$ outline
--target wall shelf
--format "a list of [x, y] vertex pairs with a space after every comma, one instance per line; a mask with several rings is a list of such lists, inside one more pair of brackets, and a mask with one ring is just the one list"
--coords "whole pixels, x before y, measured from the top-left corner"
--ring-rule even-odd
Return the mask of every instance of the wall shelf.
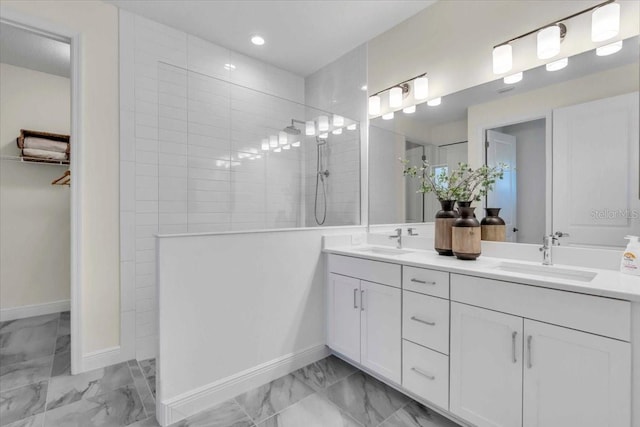
[[22, 163], [41, 164], [57, 166], [69, 166], [70, 163], [69, 160], [51, 160], [36, 158], [32, 158], [20, 156], [1, 156], [0, 159], [3, 160], [20, 162]]

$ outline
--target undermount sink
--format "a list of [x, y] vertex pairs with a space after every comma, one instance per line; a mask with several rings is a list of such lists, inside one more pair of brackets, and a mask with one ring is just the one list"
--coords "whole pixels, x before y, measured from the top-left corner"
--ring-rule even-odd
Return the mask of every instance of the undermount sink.
[[526, 274], [545, 277], [552, 278], [590, 282], [596, 277], [597, 273], [588, 271], [584, 271], [572, 269], [540, 265], [540, 266], [514, 263], [502, 263], [496, 268], [498, 270], [515, 273]]
[[385, 255], [390, 256], [394, 256], [406, 254], [411, 253], [411, 251], [400, 249], [393, 248], [377, 247], [366, 247], [353, 249], [362, 252], [367, 252], [375, 254]]

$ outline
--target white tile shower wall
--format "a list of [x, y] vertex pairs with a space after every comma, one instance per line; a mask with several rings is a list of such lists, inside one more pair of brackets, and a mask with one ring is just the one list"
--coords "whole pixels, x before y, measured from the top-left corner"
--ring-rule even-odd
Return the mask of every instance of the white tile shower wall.
[[[305, 80], [305, 101], [307, 105], [358, 120], [361, 125], [356, 132], [345, 130], [338, 136], [329, 134], [327, 145], [323, 147], [325, 159], [325, 169], [329, 170], [330, 176], [326, 179], [327, 209], [325, 226], [359, 224], [361, 212], [360, 180], [361, 176], [360, 163], [361, 151], [366, 149], [367, 103], [367, 92], [361, 88], [367, 83], [367, 49], [366, 44], [351, 51], [309, 76]], [[317, 206], [319, 217], [324, 213], [322, 207], [324, 200], [321, 195], [322, 187], [318, 188], [318, 199], [316, 204], [317, 152], [316, 144], [308, 144], [305, 150], [306, 159], [305, 194], [306, 227], [316, 226], [314, 210]]]
[[[304, 80], [300, 77], [177, 30], [124, 11], [120, 9], [120, 114], [121, 126], [120, 143], [121, 171], [121, 292], [123, 296], [135, 294], [135, 304], [121, 304], [122, 329], [132, 330], [134, 325], [124, 324], [135, 318], [135, 334], [122, 334], [135, 339], [135, 343], [121, 343], [122, 347], [135, 348], [135, 356], [139, 359], [154, 357], [157, 349], [155, 234], [159, 232], [208, 231], [258, 227], [261, 223], [249, 214], [235, 216], [240, 210], [251, 212], [260, 196], [251, 191], [252, 183], [242, 179], [243, 172], [255, 173], [254, 166], [242, 166], [233, 171], [193, 167], [206, 155], [199, 155], [199, 150], [210, 154], [216, 148], [207, 146], [217, 137], [199, 123], [203, 117], [214, 120], [203, 104], [199, 114], [197, 96], [189, 103], [187, 72], [158, 66], [160, 62], [206, 74], [301, 103], [304, 99]], [[201, 191], [201, 185], [216, 190], [217, 180], [231, 185], [234, 174], [238, 187], [247, 189], [248, 194], [232, 209], [234, 224], [230, 220], [231, 198], [220, 197], [212, 201], [206, 191]], [[291, 218], [280, 219], [276, 206], [283, 196], [275, 192], [271, 212], [275, 223], [290, 224]], [[231, 117], [230, 100], [227, 96], [227, 103], [216, 111], [216, 119]], [[204, 146], [197, 146], [201, 133], [209, 136]], [[228, 62], [237, 66], [233, 73], [224, 68]], [[187, 142], [193, 145], [193, 150], [187, 153]], [[227, 149], [230, 135], [226, 133]]]

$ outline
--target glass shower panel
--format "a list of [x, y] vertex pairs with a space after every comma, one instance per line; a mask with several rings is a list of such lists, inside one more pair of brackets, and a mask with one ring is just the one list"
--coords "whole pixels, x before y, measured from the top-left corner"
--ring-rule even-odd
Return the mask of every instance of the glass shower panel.
[[332, 119], [333, 114], [216, 78], [159, 62], [158, 135], [158, 221], [160, 234], [212, 232], [309, 227], [324, 225], [355, 225], [360, 223], [360, 124], [348, 118], [340, 126], [333, 126], [320, 138], [316, 135], [305, 135], [305, 123], [313, 120], [315, 128], [320, 115]]

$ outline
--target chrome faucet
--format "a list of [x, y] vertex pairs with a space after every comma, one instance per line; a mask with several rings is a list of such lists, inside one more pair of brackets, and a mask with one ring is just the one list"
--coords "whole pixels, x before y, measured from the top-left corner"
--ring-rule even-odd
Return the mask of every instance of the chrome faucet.
[[391, 235], [390, 234], [389, 239], [397, 239], [396, 247], [399, 249], [403, 248], [402, 247], [402, 229], [400, 228], [396, 228], [398, 229], [395, 229], [396, 234], [395, 235]]
[[408, 228], [408, 235], [411, 236], [417, 236], [419, 235], [415, 230], [417, 229], [413, 228]]
[[552, 254], [552, 246], [559, 246], [559, 238], [564, 237], [569, 237], [569, 234], [558, 231], [554, 234], [550, 235], [545, 235], [543, 238], [543, 246], [538, 249], [543, 253], [543, 265], [553, 265]]

